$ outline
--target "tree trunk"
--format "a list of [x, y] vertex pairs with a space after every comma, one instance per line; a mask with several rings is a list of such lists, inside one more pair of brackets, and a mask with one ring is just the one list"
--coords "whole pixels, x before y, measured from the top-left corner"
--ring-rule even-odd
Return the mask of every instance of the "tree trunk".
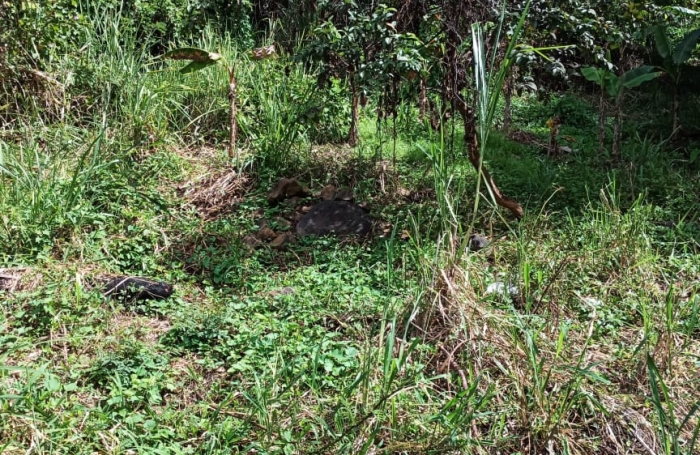
[[599, 152], [601, 155], [605, 153], [605, 133], [606, 113], [605, 94], [601, 93], [599, 108], [599, 119], [598, 132], [599, 148]]
[[615, 101], [614, 113], [613, 126], [613, 138], [612, 153], [613, 157], [619, 157], [619, 146], [621, 130], [622, 104], [622, 93], [620, 93]]
[[673, 115], [673, 127], [672, 136], [676, 134], [678, 130], [679, 126], [679, 120], [678, 122], [679, 114], [679, 102], [678, 87], [678, 83], [674, 84]]
[[547, 155], [551, 157], [556, 157], [559, 155], [558, 136], [560, 130], [561, 122], [560, 118], [558, 116], [554, 116], [548, 120], [548, 124], [550, 131], [549, 147]]
[[353, 147], [357, 145], [358, 137], [358, 131], [359, 115], [358, 111], [359, 97], [357, 93], [357, 87], [353, 76], [351, 76], [351, 94], [352, 98], [351, 103], [351, 121], [349, 134], [348, 139], [348, 144]]
[[230, 159], [233, 159], [234, 155], [234, 150], [236, 150], [237, 130], [237, 116], [236, 97], [237, 83], [235, 75], [235, 66], [229, 70], [229, 89], [230, 111], [230, 137], [228, 154]]
[[428, 101], [427, 96], [427, 81], [423, 76], [420, 80], [419, 108], [419, 118], [422, 123], [425, 118], [427, 110]]
[[465, 103], [458, 99], [456, 103], [456, 108], [462, 116], [464, 123], [464, 129], [465, 133], [464, 138], [466, 148], [467, 147], [469, 160], [476, 170], [481, 173], [486, 184], [490, 189], [498, 205], [507, 209], [518, 219], [522, 219], [524, 212], [519, 203], [503, 195], [488, 171], [482, 164], [479, 148], [479, 143], [476, 128], [476, 120], [473, 110], [467, 107]]
[[503, 131], [506, 135], [510, 132], [511, 120], [512, 117], [511, 112], [511, 104], [513, 89], [513, 80], [512, 76], [507, 79], [505, 84], [504, 105], [504, 110]]

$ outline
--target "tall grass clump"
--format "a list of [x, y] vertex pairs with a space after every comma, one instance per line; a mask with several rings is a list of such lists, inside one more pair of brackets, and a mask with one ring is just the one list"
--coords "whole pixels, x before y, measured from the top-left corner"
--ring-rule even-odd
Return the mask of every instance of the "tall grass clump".
[[48, 150], [32, 139], [20, 144], [0, 142], [0, 204], [3, 214], [0, 230], [0, 240], [5, 247], [4, 252], [10, 256], [29, 253], [38, 253], [51, 246], [56, 237], [70, 238], [75, 231], [90, 224], [104, 221], [106, 214], [94, 210], [84, 196], [90, 185], [102, 177], [101, 173], [108, 171], [114, 161], [109, 161], [102, 147], [104, 138], [101, 132], [90, 143], [79, 145], [82, 139], [67, 129], [59, 132], [63, 137], [55, 136], [48, 140], [52, 145]]
[[244, 79], [250, 84], [246, 92], [247, 97], [244, 112], [246, 126], [245, 130], [250, 141], [255, 160], [260, 168], [274, 171], [297, 170], [307, 160], [310, 147], [309, 134], [309, 119], [305, 117], [317, 101], [318, 93], [313, 75], [307, 73], [302, 66], [291, 63], [282, 55], [279, 60], [272, 59], [259, 62], [249, 67]]
[[[186, 75], [180, 77], [188, 92], [183, 102], [179, 122], [188, 139], [199, 139], [209, 142], [220, 142], [225, 109], [230, 116], [229, 128], [236, 133], [229, 136], [229, 154], [236, 159], [236, 167], [243, 169], [265, 169], [275, 172], [291, 171], [301, 168], [301, 164], [307, 160], [310, 142], [324, 118], [332, 115], [325, 104], [325, 95], [317, 90], [315, 75], [282, 54], [273, 53], [262, 59], [251, 58], [251, 50], [241, 49], [229, 39], [212, 36], [210, 30], [198, 41], [193, 44], [195, 50], [214, 49], [213, 58], [204, 67], [190, 70], [190, 65], [181, 69]], [[178, 48], [164, 55], [167, 59], [188, 60], [197, 57], [192, 48]], [[209, 132], [210, 136], [198, 137], [197, 131]], [[234, 151], [230, 146], [232, 141], [236, 142]], [[189, 135], [194, 130], [195, 136]]]
[[61, 116], [57, 119], [46, 109], [40, 110], [29, 102], [18, 105], [23, 113], [0, 140], [0, 207], [3, 215], [0, 221], [0, 237], [6, 255], [37, 254], [51, 247], [58, 240], [69, 244], [74, 234], [103, 225], [117, 208], [113, 203], [121, 199], [118, 194], [139, 192], [135, 176], [144, 174], [143, 157], [137, 156], [144, 146], [152, 145], [166, 136], [172, 115], [179, 107], [177, 95], [182, 91], [176, 80], [165, 73], [149, 73], [146, 66], [150, 61], [145, 43], [137, 40], [132, 28], [122, 26], [123, 19], [119, 8], [102, 5], [92, 9], [91, 21], [80, 36], [81, 52], [67, 54], [52, 62], [50, 68], [57, 80], [62, 80]]

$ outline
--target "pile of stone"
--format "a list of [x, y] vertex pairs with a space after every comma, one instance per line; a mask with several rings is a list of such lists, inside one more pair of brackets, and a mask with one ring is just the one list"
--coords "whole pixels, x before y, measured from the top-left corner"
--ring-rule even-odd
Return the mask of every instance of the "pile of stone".
[[316, 195], [321, 201], [313, 205], [301, 205], [302, 200], [313, 195], [295, 179], [282, 178], [268, 194], [267, 200], [271, 205], [284, 204], [293, 210], [285, 217], [277, 217], [270, 221], [262, 217], [256, 221], [259, 228], [257, 235], [245, 237], [244, 242], [252, 247], [266, 244], [273, 248], [279, 248], [291, 241], [294, 237], [291, 232], [292, 225], [297, 236], [351, 236], [366, 237], [371, 233], [372, 227], [371, 219], [365, 207], [354, 203], [354, 193], [351, 188], [345, 187], [337, 189], [334, 185], [327, 185]]

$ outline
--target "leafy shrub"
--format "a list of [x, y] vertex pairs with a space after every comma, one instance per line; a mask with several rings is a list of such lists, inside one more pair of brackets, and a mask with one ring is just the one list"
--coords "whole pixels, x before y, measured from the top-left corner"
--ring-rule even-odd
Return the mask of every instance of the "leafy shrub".
[[299, 121], [309, 130], [309, 139], [312, 143], [319, 144], [345, 142], [350, 123], [350, 109], [348, 88], [338, 79], [331, 78], [329, 90], [315, 91], [313, 97], [306, 102], [305, 110], [299, 115]]
[[553, 105], [554, 114], [558, 116], [564, 125], [582, 128], [589, 128], [597, 126], [597, 115], [588, 103], [587, 103], [579, 97], [567, 95], [560, 98]]

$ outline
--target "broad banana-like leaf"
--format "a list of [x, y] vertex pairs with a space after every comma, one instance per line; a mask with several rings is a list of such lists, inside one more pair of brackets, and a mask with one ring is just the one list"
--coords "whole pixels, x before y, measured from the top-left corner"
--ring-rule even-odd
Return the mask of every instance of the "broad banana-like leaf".
[[670, 10], [674, 10], [678, 12], [693, 16], [700, 14], [700, 12], [696, 11], [692, 9], [679, 6], [669, 6], [664, 9]]
[[654, 72], [654, 67], [646, 65], [644, 65], [633, 69], [620, 76], [619, 81], [620, 85], [626, 88], [632, 88], [640, 85], [643, 83], [654, 79], [662, 74], [662, 72]]
[[692, 52], [695, 48], [697, 44], [698, 39], [700, 39], [700, 28], [695, 30], [694, 30], [685, 35], [684, 39], [677, 45], [673, 52], [673, 61], [676, 65], [680, 65], [689, 59]]
[[588, 80], [596, 83], [608, 93], [612, 97], [616, 96], [619, 89], [618, 78], [616, 75], [606, 69], [593, 67], [585, 67], [581, 69], [582, 75]]
[[189, 60], [193, 62], [206, 63], [212, 63], [221, 59], [221, 55], [213, 52], [209, 52], [205, 50], [196, 48], [179, 48], [168, 52], [162, 56], [165, 58], [179, 60]]
[[672, 53], [671, 43], [670, 43], [666, 32], [666, 28], [661, 25], [657, 25], [652, 27], [652, 29], [654, 36], [656, 47], [659, 54], [663, 59], [667, 59]]
[[180, 74], [185, 74], [197, 71], [206, 67], [216, 64], [216, 61], [201, 62], [193, 61], [187, 65], [180, 70]]
[[594, 67], [582, 67], [581, 70], [582, 75], [588, 80], [596, 83], [602, 86], [604, 85], [604, 76], [603, 74], [604, 70]]
[[608, 73], [604, 81], [604, 88], [608, 94], [612, 97], [616, 97], [619, 93], [621, 85], [619, 77], [612, 72], [608, 72]]

